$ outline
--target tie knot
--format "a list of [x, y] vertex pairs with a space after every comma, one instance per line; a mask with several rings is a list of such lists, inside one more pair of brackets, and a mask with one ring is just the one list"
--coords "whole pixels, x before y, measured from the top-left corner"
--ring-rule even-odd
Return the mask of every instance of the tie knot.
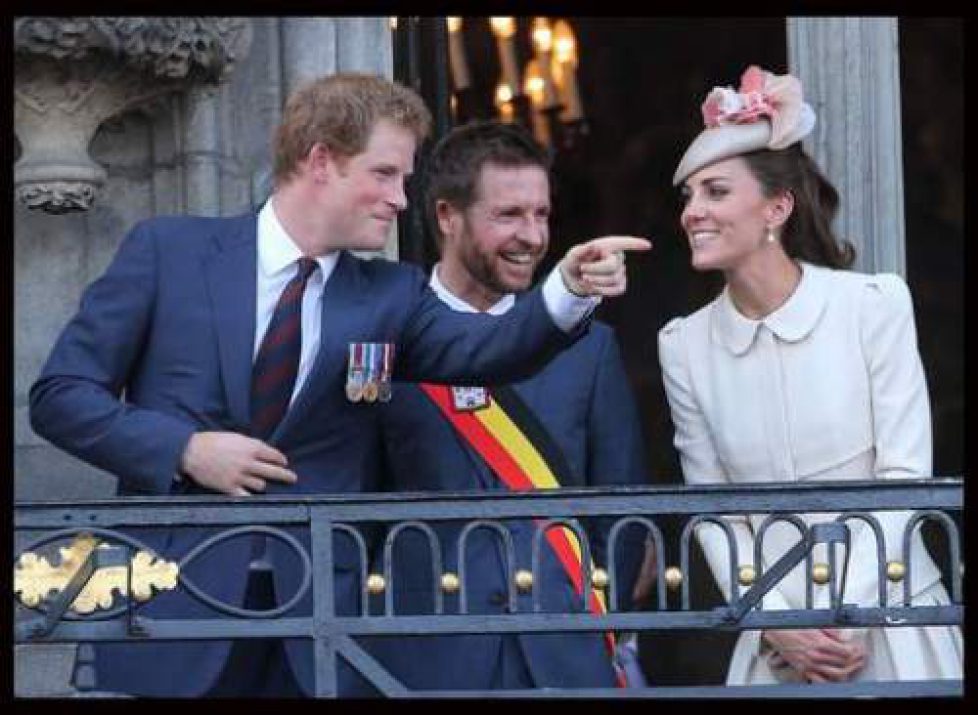
[[298, 276], [302, 281], [306, 281], [318, 265], [314, 258], [307, 257], [303, 257], [298, 260]]

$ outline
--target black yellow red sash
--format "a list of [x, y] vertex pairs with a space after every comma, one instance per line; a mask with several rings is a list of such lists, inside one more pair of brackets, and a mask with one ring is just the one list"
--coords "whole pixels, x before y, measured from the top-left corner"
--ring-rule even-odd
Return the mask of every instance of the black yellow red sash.
[[[560, 488], [561, 484], [573, 484], [573, 477], [563, 454], [533, 413], [511, 387], [492, 388], [489, 405], [473, 411], [455, 409], [450, 386], [424, 383], [420, 386], [463, 438], [484, 460], [506, 486], [513, 491]], [[581, 548], [574, 533], [565, 526], [547, 529], [545, 536], [568, 576], [577, 594], [583, 593]], [[588, 606], [590, 611], [599, 615], [607, 612], [604, 595], [600, 590], [591, 588]], [[609, 631], [606, 635], [610, 653], [614, 653], [614, 636]], [[593, 571], [593, 562], [588, 571]]]

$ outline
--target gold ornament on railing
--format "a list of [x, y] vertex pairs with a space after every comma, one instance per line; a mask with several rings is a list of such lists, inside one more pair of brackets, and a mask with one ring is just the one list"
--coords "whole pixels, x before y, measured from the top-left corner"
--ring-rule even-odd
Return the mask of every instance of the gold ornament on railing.
[[592, 573], [592, 577], [591, 578], [593, 587], [600, 590], [605, 589], [609, 583], [609, 575], [607, 571], [601, 568], [595, 568]]
[[751, 565], [741, 565], [738, 571], [738, 581], [741, 586], [750, 587], [756, 579], [756, 569]]
[[441, 577], [441, 587], [443, 592], [447, 594], [453, 594], [459, 591], [460, 585], [459, 577], [455, 573], [449, 572], [444, 572]]
[[902, 562], [894, 560], [895, 561], [889, 561], [886, 565], [886, 577], [892, 582], [899, 582], [905, 577], [905, 567]]
[[683, 579], [683, 574], [680, 568], [674, 566], [666, 569], [664, 573], [664, 579], [666, 584], [669, 589], [675, 591], [681, 586]]
[[825, 563], [815, 563], [812, 568], [812, 579], [816, 584], [823, 585], [829, 582], [831, 575], [829, 565]]
[[382, 575], [375, 573], [369, 575], [366, 582], [366, 586], [369, 593], [376, 595], [382, 594], [386, 588], [386, 580]]
[[[14, 566], [14, 592], [24, 606], [35, 607], [46, 598], [61, 592], [69, 583], [95, 548], [110, 548], [105, 544], [100, 544], [91, 534], [81, 534], [69, 546], [59, 548], [60, 563], [53, 567], [45, 557], [29, 552], [23, 553]], [[163, 560], [146, 551], [138, 551], [131, 561], [132, 596], [139, 602], [147, 601], [156, 593], [163, 590], [173, 590], [176, 586], [179, 569], [176, 563]], [[124, 565], [98, 568], [70, 606], [77, 614], [89, 614], [98, 608], [107, 609], [113, 605], [115, 591], [124, 599], [127, 595], [128, 568]]]

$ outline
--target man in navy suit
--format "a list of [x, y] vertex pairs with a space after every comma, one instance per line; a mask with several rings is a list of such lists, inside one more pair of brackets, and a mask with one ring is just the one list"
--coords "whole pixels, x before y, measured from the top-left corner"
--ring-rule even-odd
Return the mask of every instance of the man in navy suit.
[[[314, 494], [373, 491], [379, 484], [378, 404], [347, 398], [350, 344], [395, 344], [394, 378], [454, 381], [501, 378], [524, 373], [586, 331], [587, 315], [600, 296], [621, 294], [625, 284], [623, 250], [648, 248], [644, 240], [613, 236], [573, 247], [545, 284], [504, 320], [454, 314], [431, 293], [420, 269], [381, 260], [360, 260], [347, 249], [382, 249], [398, 212], [406, 207], [404, 183], [412, 169], [416, 147], [429, 131], [430, 115], [417, 94], [395, 83], [368, 75], [342, 74], [313, 81], [289, 97], [275, 141], [275, 190], [259, 213], [230, 218], [160, 217], [141, 222], [126, 236], [108, 270], [84, 292], [79, 310], [62, 332], [29, 397], [34, 431], [70, 453], [117, 476], [119, 495]], [[149, 696], [298, 695], [315, 693], [311, 644], [307, 640], [263, 641], [244, 639], [235, 643], [209, 640], [102, 643], [96, 647], [96, 688]], [[189, 563], [184, 571], [202, 591], [233, 606], [282, 603], [296, 593], [301, 573], [294, 555], [278, 539], [227, 539]], [[268, 433], [257, 430], [250, 396], [265, 335], [292, 285], [301, 286], [291, 294], [300, 318], [283, 344], [295, 345], [294, 380], [283, 415]], [[334, 539], [336, 612], [356, 613], [359, 555], [350, 542]], [[214, 528], [131, 529], [132, 533], [169, 561], [180, 559]], [[180, 588], [157, 595], [140, 613], [153, 618], [215, 617], [215, 613]], [[248, 573], [252, 560], [272, 569], [274, 593], [258, 597]], [[367, 692], [352, 670], [341, 661], [337, 689], [342, 696]], [[293, 615], [312, 612], [308, 593]], [[296, 530], [307, 549], [309, 535]]]
[[[491, 409], [495, 398], [518, 426], [528, 427], [527, 435], [565, 487], [647, 484], [639, 418], [612, 328], [595, 321], [588, 334], [533, 375], [510, 386], [507, 394], [455, 388], [440, 401], [429, 395], [425, 386], [409, 385], [383, 411], [382, 417], [392, 489], [412, 491], [508, 490], [507, 479], [493, 468], [493, 454], [466, 440], [467, 427], [457, 428], [451, 419]], [[440, 259], [431, 272], [430, 287], [447, 306], [461, 314], [487, 313], [506, 317], [526, 303], [534, 272], [548, 249], [550, 207], [549, 158], [527, 133], [516, 126], [494, 122], [479, 122], [455, 128], [434, 147], [426, 173], [425, 216], [440, 248]], [[462, 689], [610, 687], [617, 683], [605, 634], [595, 633], [426, 636], [382, 639], [371, 650], [406, 687], [417, 689]], [[396, 615], [433, 613], [431, 554], [428, 540], [418, 530], [403, 530], [392, 544], [392, 585]], [[503, 613], [507, 608], [508, 578], [501, 540], [492, 532], [477, 530], [468, 545], [465, 569], [469, 613]], [[582, 598], [547, 541], [543, 541], [542, 562], [530, 588], [518, 594], [517, 611], [532, 613], [531, 591], [539, 591], [545, 611], [581, 612]], [[640, 533], [625, 531], [632, 538], [615, 548], [622, 605], [625, 609], [643, 547]], [[510, 522], [516, 562], [511, 569], [530, 569], [534, 521]], [[443, 568], [458, 573], [457, 526], [433, 525], [441, 543]], [[596, 564], [607, 565], [606, 522], [588, 530]], [[458, 607], [458, 593], [446, 595], [446, 612]]]

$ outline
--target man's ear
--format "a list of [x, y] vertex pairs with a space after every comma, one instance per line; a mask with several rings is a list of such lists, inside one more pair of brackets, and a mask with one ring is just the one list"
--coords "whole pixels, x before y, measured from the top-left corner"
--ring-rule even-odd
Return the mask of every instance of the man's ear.
[[316, 183], [327, 183], [329, 177], [330, 171], [335, 169], [336, 156], [324, 143], [316, 142], [312, 146], [307, 155], [305, 160], [310, 174]]
[[442, 236], [447, 237], [456, 235], [461, 227], [461, 223], [463, 219], [462, 214], [459, 210], [448, 201], [444, 199], [440, 199], [435, 202], [435, 215], [439, 230]]
[[771, 228], [779, 228], [787, 222], [791, 215], [794, 209], [794, 198], [793, 193], [789, 190], [783, 190], [770, 200], [766, 212], [766, 219], [767, 225]]

